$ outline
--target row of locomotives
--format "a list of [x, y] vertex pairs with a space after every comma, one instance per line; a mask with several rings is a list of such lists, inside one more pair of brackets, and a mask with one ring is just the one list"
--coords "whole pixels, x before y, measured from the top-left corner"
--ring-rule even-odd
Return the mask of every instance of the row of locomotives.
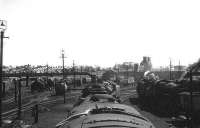
[[[121, 104], [115, 96], [109, 94], [106, 90], [104, 84], [93, 84], [95, 85], [90, 85], [86, 87], [87, 89], [83, 91], [82, 90], [81, 103], [80, 100], [74, 106], [65, 119], [57, 124], [56, 127], [59, 128], [102, 128], [100, 127], [107, 128], [154, 128], [153, 124], [146, 118], [141, 115], [136, 109], [132, 107], [127, 105]], [[83, 94], [87, 92], [87, 95]]]
[[110, 87], [110, 88], [104, 83], [93, 83], [89, 84], [82, 90], [81, 95], [78, 100], [74, 105], [75, 106], [80, 105], [85, 99], [86, 98], [91, 95], [99, 94], [108, 95], [112, 96], [113, 97], [118, 101], [116, 102], [120, 102], [120, 98], [115, 95], [115, 89]]
[[55, 80], [55, 94], [58, 95], [62, 95], [66, 92], [68, 92], [70, 88], [69, 87], [68, 83], [66, 79], [58, 79], [60, 80]]
[[120, 98], [120, 86], [115, 83], [111, 81], [106, 81], [102, 83], [97, 83], [97, 82], [89, 84], [82, 90], [82, 97], [86, 97], [91, 94], [108, 94], [113, 96], [117, 98]]
[[32, 93], [37, 92], [42, 92], [48, 90], [52, 90], [52, 89], [54, 85], [54, 84], [53, 80], [45, 78], [31, 78], [31, 82], [32, 81], [30, 85], [31, 89], [31, 91]]
[[183, 86], [176, 82], [178, 81], [167, 80], [163, 80], [159, 79], [158, 75], [155, 75], [155, 73], [148, 71], [149, 72], [145, 72], [143, 78], [139, 81], [137, 86], [136, 89], [138, 94], [138, 98], [141, 106], [145, 109], [147, 109], [154, 112], [159, 113], [163, 115], [167, 114], [170, 115], [177, 115], [178, 111], [179, 107], [180, 109], [179, 97], [179, 93], [183, 91], [181, 86]]
[[31, 89], [32, 94], [33, 93], [36, 92], [40, 92], [49, 91], [53, 94], [51, 95], [63, 95], [63, 93], [69, 91], [69, 87], [68, 83], [69, 83], [66, 79], [52, 78], [31, 78], [32, 82], [30, 85]]
[[[159, 79], [155, 73], [151, 72], [147, 72], [145, 73], [143, 78], [138, 82], [137, 90], [139, 98], [140, 103], [145, 107], [145, 106], [152, 110], [156, 112], [160, 112], [163, 114], [168, 114], [172, 116], [176, 116], [180, 114], [180, 113], [184, 113], [186, 114], [190, 112], [192, 107], [193, 108], [194, 108], [195, 113], [200, 112], [200, 106], [198, 106], [200, 103], [200, 94], [199, 96], [200, 90], [200, 61], [199, 61], [188, 67], [186, 71], [182, 74], [180, 78], [176, 80], [163, 80]], [[191, 92], [192, 94], [193, 100], [191, 100]], [[191, 101], [193, 101], [193, 106], [191, 106]]]

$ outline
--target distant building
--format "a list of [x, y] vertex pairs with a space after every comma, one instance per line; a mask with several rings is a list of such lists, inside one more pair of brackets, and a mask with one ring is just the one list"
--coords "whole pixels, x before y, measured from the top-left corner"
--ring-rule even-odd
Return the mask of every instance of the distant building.
[[[176, 65], [171, 67], [171, 71], [184, 71], [188, 68], [186, 66], [180, 65]], [[168, 66], [165, 67], [161, 66], [158, 68], [153, 68], [152, 71], [170, 71], [170, 67]]]
[[151, 71], [169, 71], [170, 70], [168, 66], [165, 67], [161, 66], [160, 67], [154, 68], [153, 67]]
[[185, 71], [187, 67], [182, 65], [178, 65], [174, 66], [174, 71]]
[[139, 67], [139, 71], [143, 71], [143, 72], [147, 71], [151, 71], [152, 67], [151, 58], [149, 57], [144, 56], [142, 61], [141, 62]]
[[134, 65], [134, 72], [138, 72], [139, 70], [139, 65], [140, 64], [136, 63]]
[[139, 68], [138, 63], [130, 62], [124, 62], [121, 64], [117, 64], [112, 68], [117, 72], [128, 72], [126, 71], [130, 72], [134, 72], [133, 71], [137, 72], [138, 70], [138, 66]]

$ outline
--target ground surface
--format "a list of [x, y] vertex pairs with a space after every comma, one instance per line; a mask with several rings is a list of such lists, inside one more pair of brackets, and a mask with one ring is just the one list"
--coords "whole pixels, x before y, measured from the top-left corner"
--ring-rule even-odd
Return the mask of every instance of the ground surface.
[[43, 113], [39, 115], [39, 123], [35, 126], [38, 126], [38, 128], [55, 128], [55, 125], [59, 122], [63, 120], [67, 115], [67, 111], [69, 111], [66, 109], [72, 106], [69, 104], [60, 104], [56, 106], [52, 108], [51, 107], [51, 111]]

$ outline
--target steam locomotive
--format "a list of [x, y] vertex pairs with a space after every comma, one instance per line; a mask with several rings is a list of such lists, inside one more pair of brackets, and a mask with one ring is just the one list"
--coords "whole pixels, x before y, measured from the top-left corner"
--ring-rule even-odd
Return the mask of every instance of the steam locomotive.
[[200, 107], [198, 106], [199, 102], [200, 90], [200, 61], [196, 62], [198, 63], [195, 63], [186, 70], [178, 80], [162, 80], [156, 79], [155, 75], [153, 72], [149, 72], [149, 71], [145, 73], [143, 78], [138, 82], [137, 91], [141, 103], [156, 110], [162, 112], [166, 112], [166, 114], [171, 114], [174, 116], [182, 111], [189, 111], [185, 109], [188, 109], [190, 106], [190, 101], [189, 101], [191, 93], [192, 92], [194, 96], [194, 107], [196, 112], [200, 112]]
[[104, 85], [100, 84], [94, 84], [87, 87], [82, 91], [82, 95], [77, 103], [75, 103], [74, 107], [70, 112], [67, 118], [60, 122], [55, 126], [58, 128], [98, 128], [102, 127], [107, 128], [128, 128], [126, 127], [133, 128], [154, 128], [153, 124], [146, 118], [141, 115], [136, 109], [127, 105], [123, 104], [120, 103], [118, 98], [110, 93], [110, 91], [106, 89]]

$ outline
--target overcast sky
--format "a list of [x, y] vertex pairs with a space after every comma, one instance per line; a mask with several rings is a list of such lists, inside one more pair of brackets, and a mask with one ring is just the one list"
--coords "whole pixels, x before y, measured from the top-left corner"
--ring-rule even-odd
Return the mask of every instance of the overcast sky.
[[116, 63], [121, 63], [125, 61], [141, 62], [143, 56], [150, 56], [154, 67], [169, 65], [170, 57], [173, 65], [178, 65], [180, 59], [181, 64], [187, 65], [196, 61], [200, 56], [199, 48], [200, 42], [200, 0], [164, 0], [91, 0], [17, 0], [0, 0], [0, 19], [7, 20], [8, 28], [5, 34], [11, 38], [4, 40], [4, 65], [42, 64], [61, 65], [60, 55], [62, 47], [65, 51], [66, 55], [66, 65], [71, 66], [74, 59], [77, 65], [97, 65], [105, 67], [112, 66]]

